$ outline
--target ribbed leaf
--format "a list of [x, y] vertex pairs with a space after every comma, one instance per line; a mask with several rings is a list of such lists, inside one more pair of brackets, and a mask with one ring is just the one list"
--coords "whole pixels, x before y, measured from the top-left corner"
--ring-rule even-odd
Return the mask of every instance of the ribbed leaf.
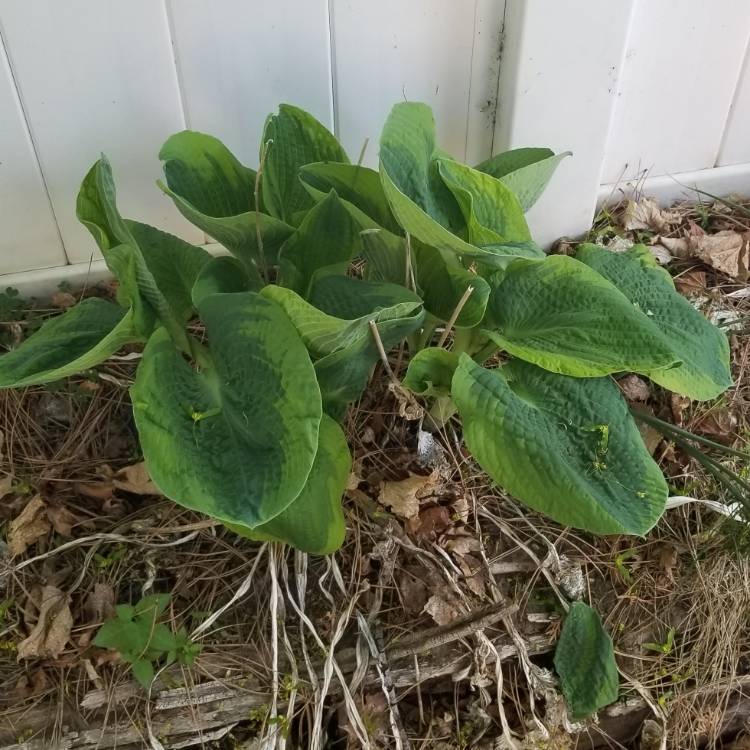
[[434, 123], [431, 110], [426, 105], [417, 103], [400, 103], [393, 107], [382, 132], [380, 143], [380, 174], [384, 192], [399, 225], [413, 237], [449, 256], [456, 255], [479, 261], [493, 268], [501, 268], [508, 263], [506, 255], [475, 247], [460, 236], [466, 232], [466, 227], [456, 200], [440, 177], [438, 163], [445, 155], [436, 147]]
[[424, 317], [421, 302], [398, 302], [388, 307], [382, 307], [358, 319], [346, 320], [333, 317], [319, 310], [292, 291], [270, 284], [262, 290], [261, 295], [278, 303], [296, 327], [313, 360], [326, 411], [334, 417], [340, 417], [348, 404], [359, 397], [368, 379], [371, 369], [380, 356], [370, 326], [370, 321], [374, 321], [386, 351], [420, 328]]
[[[204, 251], [167, 234], [146, 225], [124, 220], [117, 209], [115, 188], [111, 168], [104, 155], [94, 165], [85, 177], [78, 196], [77, 215], [97, 241], [107, 264], [120, 283], [118, 301], [134, 309], [134, 322], [139, 333], [145, 337], [150, 333], [155, 315], [181, 345], [188, 346], [183, 326], [187, 313], [187, 303], [192, 285], [190, 278], [209, 257]], [[175, 274], [169, 259], [177, 260], [185, 266], [181, 273]]]
[[[162, 147], [158, 156], [164, 163], [166, 183], [158, 182], [162, 190], [172, 198], [179, 211], [190, 221], [223, 245], [246, 265], [251, 272], [256, 267], [276, 264], [279, 247], [293, 231], [292, 227], [260, 210], [255, 211], [255, 171], [241, 164], [217, 138], [193, 131], [183, 131], [170, 137]], [[258, 238], [259, 233], [263, 249], [262, 258]]]
[[729, 347], [726, 335], [709, 321], [675, 290], [673, 281], [668, 272], [660, 267], [646, 247], [638, 245], [623, 253], [613, 253], [598, 246], [588, 244], [580, 246], [576, 258], [589, 266], [611, 282], [663, 332], [667, 344], [682, 363], [674, 368], [645, 372], [651, 379], [668, 389], [697, 400], [707, 400], [719, 395], [732, 384], [729, 357]]
[[362, 229], [382, 227], [391, 232], [398, 233], [400, 229], [391, 211], [384, 193], [379, 174], [374, 170], [358, 165], [335, 163], [318, 163], [304, 166], [300, 170], [300, 178], [303, 184], [316, 201], [322, 199], [333, 189], [348, 208], [359, 225]]
[[230, 293], [250, 291], [259, 291], [262, 285], [256, 283], [255, 279], [249, 276], [243, 264], [237, 258], [226, 256], [214, 257], [205, 264], [196, 278], [191, 291], [191, 297], [196, 308], [205, 297], [218, 293]]
[[459, 358], [457, 354], [439, 347], [430, 347], [421, 350], [414, 355], [410, 361], [406, 375], [403, 380], [403, 385], [417, 394], [432, 397], [437, 397], [449, 395], [451, 391], [451, 385], [454, 374], [459, 362]]
[[230, 529], [241, 536], [262, 541], [277, 541], [289, 544], [302, 551], [313, 554], [330, 554], [339, 548], [344, 541], [345, 525], [341, 502], [351, 468], [351, 457], [344, 433], [335, 421], [324, 414], [320, 423], [319, 444], [314, 463], [306, 484], [292, 504], [270, 521], [253, 529], [227, 523]]
[[299, 180], [299, 171], [302, 166], [319, 162], [349, 162], [347, 155], [333, 135], [313, 116], [301, 109], [287, 104], [281, 104], [278, 113], [269, 116], [264, 130], [263, 144], [269, 144], [262, 173], [263, 197], [269, 214], [287, 223], [292, 223], [296, 213], [312, 208], [314, 201]]
[[199, 311], [208, 335], [209, 349], [198, 372], [186, 362], [162, 328], [149, 339], [131, 392], [137, 428], [150, 476], [165, 494], [178, 503], [225, 521], [254, 527], [273, 519], [297, 497], [307, 481], [317, 449], [322, 400], [311, 361], [293, 325], [278, 306], [252, 292], [215, 295], [200, 300]]
[[386, 281], [405, 285], [407, 283], [406, 252], [405, 238], [392, 233], [382, 228], [373, 229], [360, 232], [362, 244], [362, 255], [366, 261], [365, 272], [366, 278], [376, 281]]
[[528, 242], [532, 238], [519, 200], [502, 182], [489, 175], [452, 160], [439, 160], [438, 164], [440, 176], [451, 191], [461, 209], [468, 231], [468, 241], [475, 245], [500, 244], [507, 242]]
[[517, 196], [524, 211], [528, 211], [540, 197], [561, 161], [572, 154], [566, 151], [556, 155], [548, 148], [521, 148], [499, 154], [477, 166], [476, 169], [499, 179]]
[[490, 338], [499, 346], [516, 356], [554, 372], [582, 377], [603, 375], [622, 371], [647, 372], [675, 365], [679, 360], [653, 321], [604, 278], [583, 263], [565, 256], [551, 256], [541, 261], [518, 259], [510, 265], [493, 290], [487, 307]]
[[663, 513], [667, 496], [667, 485], [658, 467], [646, 449], [626, 404], [614, 382], [608, 378], [583, 379], [556, 375], [519, 360], [513, 360], [498, 371], [485, 370], [463, 354], [452, 383], [452, 395], [462, 419], [466, 444], [479, 463], [494, 481], [532, 508], [547, 515], [557, 522], [601, 534], [645, 534]]
[[359, 245], [359, 227], [332, 189], [329, 195], [309, 211], [295, 233], [283, 246], [280, 252], [280, 284], [295, 291], [304, 297], [308, 297], [313, 280], [329, 275], [344, 274]]
[[555, 669], [560, 677], [561, 687], [573, 720], [581, 720], [617, 700], [619, 692], [619, 681], [612, 640], [604, 628], [597, 612], [582, 602], [573, 602], [565, 619], [561, 635], [556, 648], [554, 659]]
[[328, 276], [317, 280], [313, 285], [309, 300], [315, 307], [329, 315], [345, 320], [367, 317], [380, 310], [401, 303], [405, 303], [420, 307], [422, 301], [419, 296], [402, 286], [385, 282], [378, 282], [343, 276]]
[[139, 339], [134, 327], [132, 312], [126, 310], [119, 305], [99, 298], [89, 298], [77, 304], [64, 313], [49, 320], [35, 333], [19, 346], [0, 357], [0, 388], [29, 386], [58, 380], [88, 369], [104, 361], [125, 344]]

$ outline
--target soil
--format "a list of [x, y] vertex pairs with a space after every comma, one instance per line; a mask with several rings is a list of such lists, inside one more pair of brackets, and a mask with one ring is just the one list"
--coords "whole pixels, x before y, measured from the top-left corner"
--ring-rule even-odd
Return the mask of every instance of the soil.
[[[0, 748], [274, 747], [305, 748], [517, 748], [742, 748], [750, 710], [750, 562], [743, 487], [718, 480], [690, 450], [643, 424], [644, 438], [670, 480], [673, 494], [712, 501], [734, 509], [731, 518], [698, 501], [671, 508], [647, 538], [597, 537], [561, 527], [527, 509], [493, 486], [463, 447], [457, 422], [429, 434], [420, 415], [377, 367], [363, 399], [350, 409], [345, 425], [356, 461], [345, 499], [348, 535], [342, 549], [329, 558], [310, 557], [276, 545], [252, 543], [160, 496], [143, 470], [128, 398], [139, 352], [124, 351], [93, 372], [52, 386], [0, 392], [0, 517], [5, 541], [0, 559]], [[735, 385], [716, 402], [690, 403], [632, 375], [619, 381], [627, 398], [642, 410], [729, 448], [746, 451], [750, 410], [750, 305], [746, 274], [682, 252], [667, 263], [681, 293], [729, 330]], [[565, 602], [581, 597], [599, 611], [614, 641], [622, 679], [620, 700], [583, 725], [569, 722], [551, 663]], [[182, 627], [202, 649], [194, 663], [161, 668], [148, 695], [119, 654], [93, 644], [96, 633], [118, 604], [133, 604], [153, 592], [170, 594], [166, 621], [176, 632]], [[664, 258], [669, 241], [750, 231], [749, 204], [693, 203], [664, 211], [639, 203], [602, 211], [588, 239], [617, 248], [637, 239]], [[29, 306], [8, 295], [0, 299], [3, 344], [18, 342], [55, 310]], [[748, 471], [747, 459], [702, 446], [708, 455], [742, 479]], [[404, 353], [393, 351], [389, 361], [398, 378], [404, 376]], [[76, 301], [67, 289], [58, 306]], [[101, 286], [86, 294], [111, 294]]]

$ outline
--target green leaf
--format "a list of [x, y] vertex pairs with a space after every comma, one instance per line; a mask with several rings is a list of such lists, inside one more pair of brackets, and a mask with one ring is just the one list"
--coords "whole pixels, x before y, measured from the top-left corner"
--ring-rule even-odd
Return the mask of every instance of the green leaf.
[[333, 188], [362, 229], [382, 227], [393, 233], [399, 233], [400, 229], [391, 211], [383, 190], [379, 174], [374, 170], [358, 165], [335, 163], [319, 163], [303, 166], [300, 170], [300, 179], [310, 194], [317, 200], [324, 198]]
[[228, 524], [229, 528], [241, 536], [262, 541], [281, 541], [310, 554], [330, 554], [342, 545], [345, 533], [345, 525], [341, 501], [351, 469], [351, 457], [344, 433], [337, 423], [324, 414], [320, 426], [319, 446], [307, 483], [293, 503], [272, 520], [252, 530], [238, 525]]
[[315, 369], [327, 413], [339, 418], [348, 404], [359, 397], [368, 380], [371, 369], [380, 356], [369, 323], [374, 321], [386, 351], [393, 347], [421, 326], [424, 315], [421, 302], [399, 302], [354, 320], [344, 320], [328, 315], [307, 302], [294, 292], [274, 285], [269, 285], [262, 290], [261, 295], [278, 303], [296, 327], [315, 364]]
[[185, 360], [163, 330], [156, 331], [148, 342], [131, 392], [137, 428], [150, 476], [161, 490], [176, 502], [224, 521], [255, 527], [276, 516], [293, 501], [305, 484], [316, 453], [322, 401], [311, 361], [292, 323], [278, 306], [252, 292], [231, 294], [215, 294], [201, 299], [199, 309], [210, 343], [200, 370], [196, 372]]
[[439, 347], [430, 347], [421, 350], [411, 358], [406, 375], [403, 380], [403, 385], [419, 395], [434, 397], [450, 395], [452, 380], [460, 359], [457, 354]]
[[[77, 208], [78, 217], [90, 231], [99, 244], [107, 265], [119, 281], [118, 301], [133, 308], [135, 325], [140, 335], [147, 337], [153, 328], [153, 316], [157, 317], [181, 346], [186, 347], [187, 341], [182, 318], [184, 311], [183, 301], [188, 298], [191, 283], [185, 282], [181, 294], [172, 269], [159, 262], [162, 249], [172, 257], [183, 254], [187, 272], [196, 270], [203, 252], [179, 240], [145, 225], [126, 221], [120, 215], [116, 205], [116, 195], [111, 168], [105, 156], [101, 156], [86, 176], [79, 192]], [[177, 308], [171, 306], [176, 300]]]
[[177, 237], [142, 223], [126, 220], [126, 224], [150, 271], [161, 293], [179, 322], [185, 323], [193, 317], [195, 310], [191, 296], [191, 292], [196, 280], [204, 267], [211, 261], [211, 255], [203, 249], [190, 244]]
[[478, 165], [476, 169], [499, 179], [517, 196], [524, 211], [528, 211], [540, 197], [561, 161], [573, 153], [567, 151], [556, 155], [548, 148], [521, 148], [499, 154]]
[[309, 211], [295, 233], [283, 246], [280, 253], [280, 284], [295, 291], [305, 297], [309, 296], [313, 281], [326, 275], [345, 274], [359, 244], [358, 228], [351, 216], [332, 189], [329, 195]]
[[558, 522], [600, 534], [645, 534], [656, 522], [664, 511], [668, 487], [657, 465], [650, 456], [616, 384], [610, 378], [574, 378], [554, 374], [515, 359], [498, 371], [485, 370], [463, 354], [452, 383], [452, 395], [463, 421], [464, 438], [469, 449], [492, 479], [527, 505]]
[[320, 162], [349, 162], [347, 155], [333, 135], [315, 118], [303, 110], [288, 104], [280, 104], [278, 113], [268, 117], [264, 131], [262, 149], [269, 143], [262, 172], [263, 199], [271, 215], [288, 223], [292, 223], [296, 213], [312, 208], [314, 201], [299, 180], [299, 171], [302, 166]]
[[580, 377], [604, 375], [622, 371], [647, 372], [675, 365], [679, 360], [653, 321], [640, 310], [608, 281], [583, 263], [565, 256], [551, 256], [541, 261], [516, 259], [500, 277], [490, 296], [487, 310], [488, 322], [494, 329], [486, 333], [496, 344], [515, 356], [534, 363], [551, 371]]
[[248, 274], [245, 266], [237, 258], [226, 256], [221, 256], [212, 259], [204, 266], [195, 280], [191, 292], [191, 297], [196, 308], [204, 298], [216, 293], [229, 293], [249, 291], [259, 291], [262, 286], [255, 277]]
[[384, 127], [380, 142], [380, 174], [384, 192], [399, 225], [414, 238], [448, 256], [455, 255], [468, 259], [480, 261], [493, 268], [501, 268], [507, 264], [507, 256], [476, 247], [458, 236], [466, 231], [465, 223], [455, 199], [439, 175], [439, 160], [446, 157], [436, 146], [434, 124], [431, 110], [426, 105], [417, 103], [400, 103], [393, 107]]
[[150, 661], [143, 659], [137, 659], [130, 664], [135, 678], [144, 689], [148, 689], [153, 681], [155, 674], [154, 668]]
[[614, 253], [594, 245], [581, 245], [575, 258], [589, 266], [611, 282], [664, 333], [665, 341], [681, 364], [673, 368], [646, 372], [651, 379], [668, 389], [697, 400], [705, 400], [717, 397], [732, 384], [728, 341], [725, 333], [713, 325], [682, 296], [676, 291], [670, 274], [660, 267], [646, 247], [638, 245], [623, 253]]
[[317, 280], [313, 285], [309, 300], [311, 304], [327, 314], [346, 321], [369, 316], [378, 311], [400, 303], [406, 303], [416, 307], [422, 305], [422, 300], [414, 293], [402, 286], [385, 282], [370, 281], [344, 276], [328, 276]]
[[149, 618], [151, 622], [155, 622], [158, 617], [164, 612], [169, 605], [170, 598], [170, 594], [166, 593], [149, 595], [143, 598], [135, 605], [134, 616], [139, 617], [145, 617]]
[[[457, 328], [474, 327], [483, 319], [490, 292], [490, 285], [482, 278], [464, 268], [457, 257], [452, 255], [445, 256], [435, 249], [412, 239], [412, 268], [419, 294], [423, 299], [426, 311], [439, 320], [448, 321], [468, 287], [472, 286], [474, 291], [462, 309], [455, 324]], [[404, 284], [406, 275], [406, 255], [404, 239], [383, 230], [362, 232], [363, 254], [367, 262], [366, 270], [368, 278]]]
[[560, 677], [561, 687], [573, 720], [581, 720], [617, 700], [619, 692], [619, 681], [612, 640], [605, 630], [597, 612], [582, 602], [573, 602], [565, 619], [561, 635], [556, 648], [554, 659], [555, 669]]
[[[279, 248], [293, 231], [292, 227], [261, 211], [255, 204], [255, 171], [242, 165], [219, 140], [211, 136], [191, 131], [183, 131], [170, 137], [160, 150], [159, 158], [164, 161], [166, 184], [159, 182], [160, 188], [172, 198], [179, 211], [190, 221], [219, 242], [244, 263], [249, 271], [276, 263]], [[263, 248], [262, 258], [258, 239], [259, 233]]]
[[16, 348], [0, 357], [0, 387], [5, 388], [30, 386], [62, 379], [93, 367], [104, 361], [126, 344], [139, 340], [133, 324], [133, 314], [114, 303], [97, 298], [90, 298], [82, 301], [64, 313], [48, 320], [38, 331]]
[[93, 641], [94, 645], [101, 648], [107, 648], [138, 655], [146, 650], [150, 633], [150, 627], [144, 627], [140, 624], [131, 620], [122, 619], [118, 617], [105, 622], [99, 629]]
[[468, 231], [469, 242], [476, 245], [499, 244], [510, 242], [527, 242], [532, 239], [519, 199], [502, 182], [491, 176], [454, 161], [440, 159], [438, 163], [440, 176], [451, 191], [461, 209]]

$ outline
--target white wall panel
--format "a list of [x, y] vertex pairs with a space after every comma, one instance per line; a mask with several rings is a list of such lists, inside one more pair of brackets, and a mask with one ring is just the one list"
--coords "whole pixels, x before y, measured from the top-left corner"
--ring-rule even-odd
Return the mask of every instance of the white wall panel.
[[95, 253], [93, 240], [75, 218], [75, 200], [81, 178], [103, 150], [113, 164], [122, 214], [179, 234], [192, 241], [202, 242], [204, 236], [181, 218], [169, 200], [153, 184], [161, 172], [157, 154], [161, 144], [172, 132], [185, 128], [165, 8], [162, 0], [67, 0], [61, 3], [44, 0], [0, 0], [0, 19], [7, 48], [69, 261], [85, 261]]
[[742, 163], [750, 163], [750, 44], [745, 56], [744, 63], [726, 126], [717, 164], [721, 166]]
[[534, 238], [546, 245], [562, 235], [577, 236], [589, 227], [594, 214], [617, 82], [622, 66], [633, 0], [567, 0], [563, 3], [544, 0], [508, 0], [506, 16], [506, 39], [502, 57], [495, 146], [496, 151], [527, 146], [547, 146], [558, 152], [569, 150], [574, 154], [561, 164], [544, 194], [528, 215]]
[[377, 143], [380, 131], [392, 105], [405, 99], [426, 102], [434, 109], [440, 145], [454, 155], [472, 162], [481, 160], [490, 154], [493, 132], [500, 30], [502, 26], [504, 0], [388, 0], [333, 0], [334, 73], [335, 101], [339, 136], [351, 157], [356, 159], [366, 137], [370, 139], [365, 162], [371, 165], [377, 164]]
[[718, 156], [724, 129], [750, 34], [750, 3], [746, 0], [637, 0], [627, 47], [624, 69], [618, 86], [617, 101], [604, 169], [603, 182], [612, 184], [622, 177], [630, 178], [645, 170], [652, 176], [696, 170], [714, 166]]
[[[12, 77], [3, 45], [0, 38], [0, 274], [66, 264], [65, 253], [60, 239]], [[0, 288], [4, 288], [0, 279]]]
[[246, 165], [257, 166], [260, 140], [265, 119], [281, 103], [291, 103], [307, 110], [333, 129], [333, 111], [328, 8], [327, 0], [276, 0], [272, 2], [249, 2], [245, 0], [168, 0], [177, 60], [188, 127], [218, 136]]

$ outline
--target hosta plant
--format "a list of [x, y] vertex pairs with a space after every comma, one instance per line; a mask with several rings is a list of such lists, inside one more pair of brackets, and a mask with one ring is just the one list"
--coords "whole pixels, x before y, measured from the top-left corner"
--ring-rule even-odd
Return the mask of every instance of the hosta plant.
[[594, 245], [581, 246], [575, 257], [549, 256], [533, 241], [524, 214], [536, 200], [564, 155], [541, 149], [520, 149], [502, 154], [471, 168], [437, 147], [432, 114], [424, 104], [404, 103], [394, 106], [381, 135], [379, 171], [352, 164], [334, 136], [306, 112], [284, 104], [266, 123], [256, 170], [242, 164], [217, 138], [189, 130], [170, 137], [160, 152], [165, 178], [159, 185], [181, 213], [230, 253], [218, 257], [155, 228], [120, 216], [110, 166], [103, 156], [85, 176], [78, 199], [77, 216], [89, 228], [118, 283], [117, 302], [91, 298], [51, 320], [19, 347], [0, 358], [0, 386], [19, 387], [56, 380], [92, 368], [126, 344], [144, 344], [131, 395], [141, 445], [152, 479], [170, 499], [212, 516], [248, 537], [283, 541], [309, 552], [327, 553], [340, 546], [345, 532], [340, 500], [350, 471], [351, 456], [340, 424], [348, 405], [361, 396], [380, 353], [406, 341], [410, 360], [403, 386], [433, 402], [437, 422], [458, 414], [466, 444], [488, 475], [526, 504], [560, 522], [593, 532], [643, 534], [657, 521], [665, 506], [668, 485], [644, 445], [613, 377], [632, 371], [693, 399], [713, 399], [730, 384], [727, 338], [677, 294], [669, 277], [642, 246], [617, 255]]

